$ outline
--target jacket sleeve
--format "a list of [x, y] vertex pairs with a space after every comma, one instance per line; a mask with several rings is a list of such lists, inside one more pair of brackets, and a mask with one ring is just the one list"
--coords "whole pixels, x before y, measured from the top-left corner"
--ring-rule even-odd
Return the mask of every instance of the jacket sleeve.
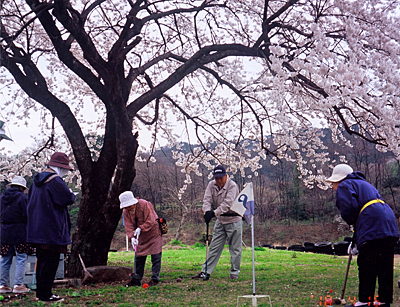
[[75, 194], [72, 192], [70, 190], [66, 184], [62, 179], [61, 177], [57, 176], [55, 178], [48, 182], [47, 187], [48, 192], [54, 204], [63, 207], [73, 204], [73, 203], [75, 199]]
[[342, 218], [344, 219], [347, 224], [351, 225], [355, 225], [357, 221], [360, 209], [357, 192], [352, 185], [344, 181], [338, 186], [336, 196], [337, 196], [336, 203], [337, 208], [340, 210]]
[[237, 185], [232, 181], [230, 181], [230, 185], [227, 190], [226, 195], [221, 203], [215, 211], [214, 211], [216, 216], [220, 216], [220, 215], [229, 211], [231, 207], [233, 202], [237, 196], [239, 192]]
[[128, 236], [129, 242], [134, 236], [134, 232], [135, 228], [134, 221], [134, 217], [130, 214], [128, 210], [124, 209], [123, 210], [123, 215], [125, 227], [126, 235]]
[[203, 204], [202, 208], [203, 212], [204, 213], [211, 210], [212, 206], [212, 193], [211, 189], [212, 185], [211, 182], [207, 185], [203, 199]]

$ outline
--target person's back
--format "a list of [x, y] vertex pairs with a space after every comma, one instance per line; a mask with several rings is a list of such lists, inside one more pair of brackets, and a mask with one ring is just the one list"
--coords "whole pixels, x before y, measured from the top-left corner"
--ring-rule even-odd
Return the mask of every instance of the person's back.
[[[29, 290], [24, 284], [24, 280], [26, 268], [27, 252], [32, 249], [26, 244], [27, 208], [27, 198], [24, 192], [26, 188], [26, 180], [21, 176], [15, 176], [11, 183], [11, 187], [2, 194], [0, 199], [1, 207], [1, 254], [2, 256], [0, 264], [1, 268], [0, 279], [0, 293], [6, 293], [10, 292], [21, 293], [29, 292]], [[14, 254], [15, 254], [16, 265], [14, 281], [14, 287], [12, 290], [9, 285], [9, 273]]]
[[[348, 175], [340, 184], [337, 189], [337, 205], [344, 220], [350, 225], [355, 225], [356, 232], [355, 237], [357, 246], [360, 246], [367, 241], [389, 237], [398, 238], [397, 222], [393, 211], [388, 204], [385, 203], [375, 187], [365, 180], [364, 175], [360, 172], [356, 171]], [[371, 203], [365, 207], [364, 207], [367, 203]]]
[[71, 243], [70, 234], [70, 223], [67, 205], [68, 206], [74, 203], [75, 196], [62, 179], [72, 168], [69, 164], [69, 158], [65, 153], [55, 152], [51, 157], [46, 169], [42, 172], [34, 176], [33, 184], [29, 192], [29, 199], [27, 209], [28, 218], [27, 231], [27, 241], [34, 244], [36, 248], [37, 264], [37, 287], [36, 296], [39, 301], [56, 303], [64, 300], [61, 297], [52, 293], [52, 288], [58, 266], [61, 253], [67, 253], [67, 245]]
[[67, 208], [67, 206], [72, 204], [75, 198], [74, 194], [70, 192], [67, 186], [60, 176], [53, 171], [49, 169], [34, 176], [33, 184], [29, 192], [28, 213], [29, 218], [28, 223], [27, 242], [38, 244], [63, 245], [71, 244], [70, 233], [70, 223]]
[[1, 204], [1, 244], [15, 244], [26, 243], [26, 233], [27, 215], [26, 211], [27, 201], [27, 197], [18, 187], [12, 186], [3, 193], [0, 200]]

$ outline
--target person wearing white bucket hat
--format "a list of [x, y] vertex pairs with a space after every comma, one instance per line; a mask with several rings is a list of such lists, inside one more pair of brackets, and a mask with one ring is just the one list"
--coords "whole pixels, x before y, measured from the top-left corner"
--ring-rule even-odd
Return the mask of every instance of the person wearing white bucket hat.
[[354, 232], [352, 246], [357, 247], [359, 254], [357, 260], [359, 274], [359, 301], [344, 307], [370, 306], [374, 303], [376, 279], [378, 279], [378, 284], [379, 306], [384, 307], [389, 307], [393, 299], [393, 280], [394, 248], [399, 236], [396, 218], [391, 208], [382, 198], [376, 188], [366, 181], [363, 173], [354, 170], [347, 164], [339, 164], [334, 168], [331, 176], [325, 180], [332, 183], [333, 187], [336, 192], [336, 206], [340, 210], [342, 218], [350, 225], [354, 225]]
[[[1, 207], [1, 259], [0, 266], [1, 270], [0, 277], [0, 293], [14, 292], [15, 293], [25, 293], [31, 290], [24, 285], [24, 280], [26, 268], [27, 252], [34, 250], [26, 243], [27, 231], [27, 205], [28, 199], [24, 192], [27, 188], [25, 179], [21, 176], [15, 176], [12, 180], [9, 188], [2, 194], [0, 199]], [[9, 285], [9, 274], [14, 254], [15, 252], [16, 267], [14, 279], [14, 287], [12, 290]]]
[[163, 242], [157, 215], [152, 204], [144, 199], [135, 198], [131, 191], [125, 191], [119, 195], [120, 204], [120, 208], [123, 209], [123, 215], [126, 233], [135, 250], [135, 272], [131, 282], [126, 286], [140, 286], [144, 274], [144, 270], [147, 256], [151, 254], [152, 270], [152, 275], [151, 279], [147, 284], [150, 286], [154, 286], [159, 283], [160, 277], [162, 250], [162, 244]]

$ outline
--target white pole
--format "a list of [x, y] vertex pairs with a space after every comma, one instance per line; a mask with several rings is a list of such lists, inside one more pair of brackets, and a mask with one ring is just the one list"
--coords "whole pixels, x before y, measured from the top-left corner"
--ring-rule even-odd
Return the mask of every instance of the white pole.
[[128, 239], [128, 235], [126, 235], [126, 251], [129, 251], [129, 244]]
[[254, 215], [251, 215], [251, 225], [252, 243], [252, 263], [253, 281], [253, 294], [254, 296], [256, 292], [255, 285], [255, 260], [254, 243]]

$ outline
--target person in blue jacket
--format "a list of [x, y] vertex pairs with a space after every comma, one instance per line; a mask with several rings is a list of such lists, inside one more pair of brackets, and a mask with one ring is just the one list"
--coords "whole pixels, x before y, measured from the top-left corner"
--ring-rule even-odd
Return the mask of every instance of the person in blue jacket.
[[55, 152], [51, 157], [47, 168], [42, 172], [35, 175], [33, 179], [33, 184], [29, 191], [27, 211], [28, 218], [27, 229], [27, 242], [33, 243], [36, 248], [37, 264], [36, 276], [37, 282], [37, 286], [36, 297], [43, 302], [62, 302], [63, 298], [53, 294], [52, 291], [53, 282], [55, 278], [61, 253], [67, 253], [67, 245], [71, 243], [70, 234], [71, 225], [67, 206], [72, 205], [75, 199], [75, 195], [68, 187], [62, 178], [71, 168], [68, 157], [65, 153]]
[[[1, 207], [1, 247], [0, 278], [0, 293], [6, 293], [10, 292], [19, 293], [25, 293], [31, 290], [24, 285], [24, 280], [26, 269], [27, 251], [28, 247], [26, 243], [27, 211], [27, 204], [28, 200], [24, 192], [27, 188], [25, 179], [21, 176], [15, 176], [12, 180], [9, 188], [2, 194], [0, 199]], [[10, 288], [9, 277], [10, 269], [14, 254], [16, 263], [13, 289]]]
[[391, 208], [382, 198], [376, 188], [366, 181], [363, 173], [354, 170], [348, 164], [339, 164], [333, 169], [332, 176], [325, 181], [332, 183], [333, 187], [336, 192], [336, 205], [339, 210], [344, 221], [350, 225], [354, 226], [353, 246], [358, 249], [358, 255], [357, 262], [359, 273], [359, 301], [345, 307], [371, 306], [374, 301], [375, 287], [377, 277], [379, 286], [378, 291], [378, 299], [381, 307], [389, 307], [393, 299], [393, 278], [394, 256], [394, 248], [399, 236], [396, 218]]

